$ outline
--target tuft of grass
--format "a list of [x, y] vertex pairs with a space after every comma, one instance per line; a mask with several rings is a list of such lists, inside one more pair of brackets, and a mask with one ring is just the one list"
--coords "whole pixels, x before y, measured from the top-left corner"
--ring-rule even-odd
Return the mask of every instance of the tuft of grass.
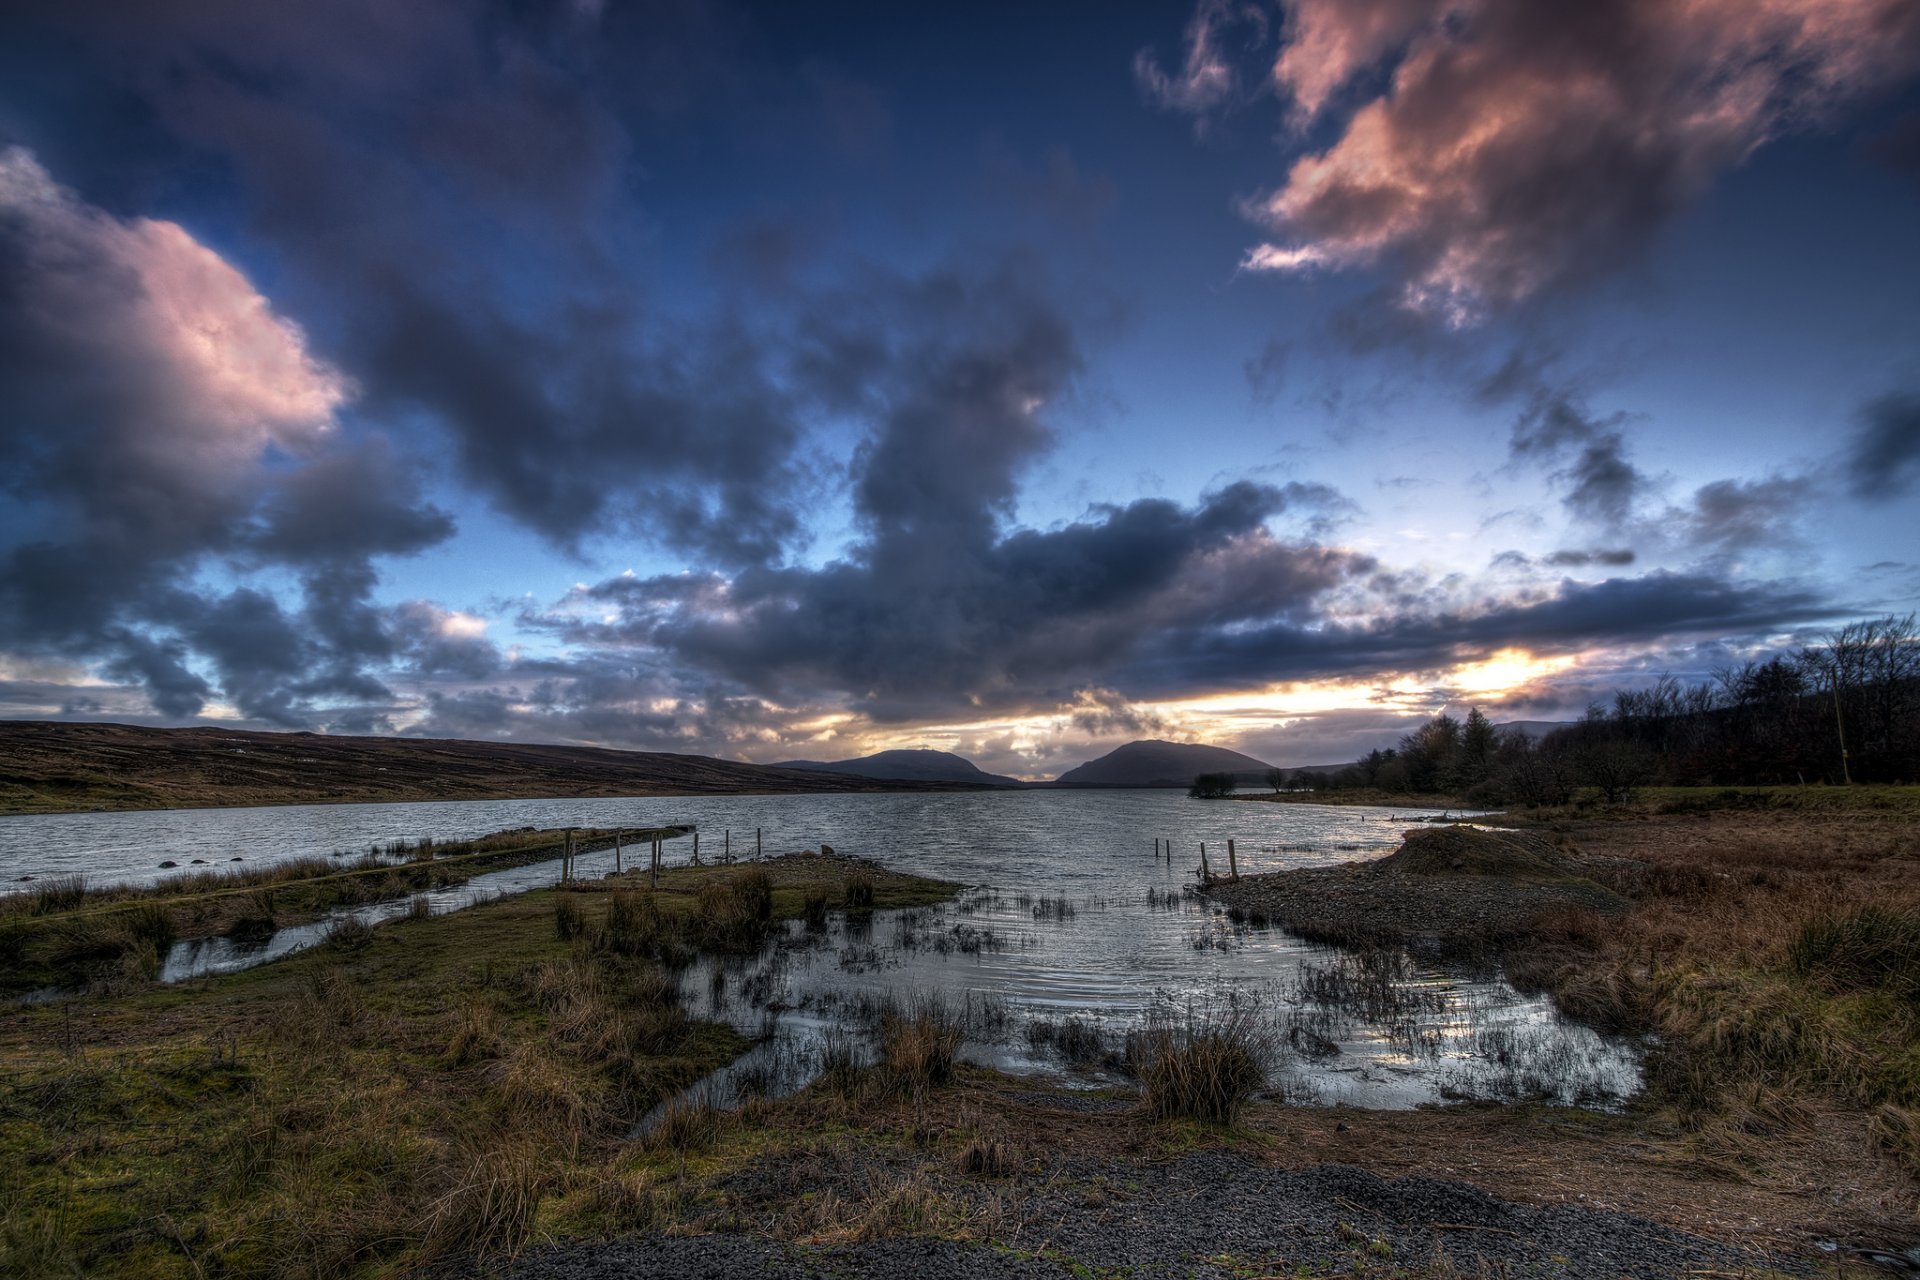
[[28, 914], [43, 915], [73, 910], [86, 900], [88, 892], [84, 876], [75, 875], [60, 877], [36, 884], [25, 896]]
[[725, 1112], [704, 1094], [677, 1098], [664, 1106], [646, 1136], [647, 1148], [657, 1151], [672, 1151], [681, 1156], [710, 1150], [717, 1144], [725, 1123]]
[[327, 927], [321, 945], [338, 950], [353, 951], [366, 947], [373, 939], [375, 927], [360, 917], [348, 915], [334, 921]]
[[562, 942], [571, 942], [584, 934], [587, 927], [586, 916], [577, 896], [571, 893], [558, 893], [554, 899], [553, 915], [556, 937]]
[[530, 1144], [508, 1141], [470, 1151], [450, 1184], [428, 1207], [419, 1228], [425, 1258], [468, 1257], [483, 1265], [512, 1260], [530, 1240], [547, 1181], [537, 1152]]
[[1909, 1001], [1920, 995], [1920, 910], [1898, 910], [1874, 904], [1839, 913], [1820, 915], [1806, 921], [1787, 947], [1787, 958], [1795, 974], [1815, 981], [1834, 995], [1883, 990]]
[[977, 1134], [957, 1154], [954, 1162], [957, 1169], [964, 1174], [978, 1177], [995, 1178], [1010, 1176], [1020, 1170], [1022, 1162], [1018, 1149], [995, 1136]]

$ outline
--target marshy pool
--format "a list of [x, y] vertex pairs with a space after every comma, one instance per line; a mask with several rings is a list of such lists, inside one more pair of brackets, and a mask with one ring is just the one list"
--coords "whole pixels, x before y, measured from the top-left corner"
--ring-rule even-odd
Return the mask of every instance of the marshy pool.
[[[1542, 998], [1521, 996], [1496, 975], [1417, 963], [1398, 950], [1358, 956], [1307, 944], [1278, 929], [1244, 927], [1191, 893], [1203, 840], [1216, 872], [1232, 837], [1242, 874], [1381, 856], [1424, 813], [1192, 799], [1173, 791], [1033, 791], [974, 793], [692, 797], [320, 806], [0, 818], [0, 878], [86, 874], [91, 882], [154, 880], [158, 860], [258, 863], [416, 838], [457, 839], [511, 827], [699, 825], [703, 854], [752, 852], [757, 828], [767, 854], [821, 846], [972, 887], [942, 907], [834, 919], [818, 933], [794, 921], [756, 957], [701, 960], [681, 978], [692, 1011], [734, 1024], [757, 1048], [704, 1086], [723, 1102], [742, 1084], [777, 1092], [800, 1085], [818, 1069], [824, 1045], [886, 1001], [936, 997], [968, 1019], [964, 1059], [1102, 1084], [1127, 1035], [1152, 1017], [1249, 1009], [1266, 1033], [1274, 1090], [1301, 1101], [1395, 1108], [1460, 1098], [1533, 1098], [1604, 1107], [1638, 1089], [1638, 1051], [1559, 1017]], [[165, 967], [170, 979], [256, 964], [321, 939], [326, 920], [244, 946], [228, 939], [177, 944]], [[426, 898], [439, 912], [554, 881], [557, 864], [538, 864], [486, 874]], [[413, 909], [403, 899], [341, 912], [372, 923]], [[581, 858], [582, 875], [611, 870], [611, 852]], [[677, 862], [692, 852], [686, 838], [668, 846]], [[1172, 842], [1172, 860], [1155, 859], [1155, 840]]]

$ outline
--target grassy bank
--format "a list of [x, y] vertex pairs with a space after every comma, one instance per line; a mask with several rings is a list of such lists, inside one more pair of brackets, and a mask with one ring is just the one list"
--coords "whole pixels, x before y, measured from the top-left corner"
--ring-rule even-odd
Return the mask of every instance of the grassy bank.
[[374, 1275], [450, 1258], [464, 1265], [505, 1255], [582, 1190], [602, 1183], [629, 1127], [663, 1098], [731, 1058], [743, 1046], [733, 1031], [689, 1020], [659, 954], [666, 943], [751, 946], [769, 922], [801, 914], [823, 893], [837, 910], [849, 895], [882, 907], [940, 901], [952, 886], [816, 858], [788, 858], [751, 868], [674, 869], [655, 893], [602, 881], [578, 892], [537, 891], [441, 917], [403, 919], [372, 930], [344, 932], [324, 945], [253, 970], [167, 989], [139, 983], [58, 1005], [7, 1008], [0, 1025], [0, 1274], [129, 1277]]
[[[505, 831], [470, 841], [425, 843], [350, 860], [316, 857], [277, 860], [252, 867], [216, 867], [178, 872], [151, 885], [90, 888], [78, 877], [48, 880], [0, 898], [0, 995], [55, 986], [63, 988], [152, 978], [172, 941], [205, 936], [265, 937], [276, 928], [311, 921], [341, 908], [392, 900], [461, 884], [482, 873], [560, 857], [566, 841], [563, 831]], [[573, 833], [577, 854], [611, 848], [614, 832], [584, 830]], [[643, 855], [654, 830], [625, 831], [623, 838]], [[664, 839], [680, 835], [677, 827], [659, 830]]]

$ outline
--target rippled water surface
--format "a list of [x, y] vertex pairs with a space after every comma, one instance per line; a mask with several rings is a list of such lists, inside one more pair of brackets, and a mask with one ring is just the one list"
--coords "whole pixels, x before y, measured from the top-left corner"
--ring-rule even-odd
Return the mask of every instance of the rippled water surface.
[[[1275, 1043], [1275, 1084], [1298, 1099], [1393, 1107], [1452, 1097], [1553, 1096], [1563, 1101], [1604, 1102], [1637, 1087], [1637, 1058], [1490, 976], [1416, 965], [1397, 953], [1361, 962], [1270, 929], [1242, 928], [1191, 894], [1203, 841], [1215, 872], [1224, 871], [1231, 837], [1242, 874], [1377, 856], [1393, 847], [1416, 813], [1192, 799], [1172, 790], [697, 797], [318, 806], [0, 818], [0, 879], [83, 874], [92, 882], [155, 880], [159, 861], [248, 864], [420, 838], [459, 839], [510, 827], [698, 825], [704, 854], [752, 855], [757, 831], [767, 855], [822, 845], [970, 886], [955, 902], [921, 912], [878, 912], [867, 922], [836, 917], [826, 934], [809, 934], [797, 924], [757, 959], [699, 964], [684, 977], [691, 1004], [757, 1038], [760, 1048], [713, 1084], [724, 1094], [747, 1072], [759, 1087], [788, 1087], [813, 1073], [825, 1032], [866, 1019], [877, 1001], [935, 995], [969, 1014], [968, 1057], [1014, 1070], [1064, 1070], [1074, 1055], [1076, 1077], [1098, 1082], [1102, 1070], [1084, 1042], [1065, 1055], [1051, 1031], [1072, 1019], [1082, 1039], [1117, 1048], [1150, 1013], [1252, 1004]], [[249, 951], [227, 940], [180, 944], [168, 961], [168, 978], [244, 966], [318, 940], [325, 925], [287, 930]], [[553, 880], [555, 868], [544, 864], [489, 874], [431, 900], [439, 912]], [[367, 921], [404, 913], [405, 902], [355, 909]], [[611, 867], [610, 852], [581, 859], [583, 874]], [[1171, 843], [1172, 859], [1155, 859], [1155, 840]], [[677, 862], [692, 852], [684, 838], [670, 846]]]

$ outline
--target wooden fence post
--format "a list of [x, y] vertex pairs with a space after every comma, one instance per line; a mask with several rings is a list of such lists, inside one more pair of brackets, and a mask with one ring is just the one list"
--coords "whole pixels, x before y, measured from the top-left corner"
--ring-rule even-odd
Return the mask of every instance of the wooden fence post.
[[657, 888], [661, 857], [661, 836], [656, 832], [653, 837], [651, 845], [650, 870], [650, 888]]
[[759, 861], [763, 855], [762, 830], [763, 829], [756, 827], [756, 847], [755, 860]]
[[572, 878], [574, 850], [574, 832], [572, 828], [567, 828], [564, 833], [564, 839], [562, 865], [562, 883], [570, 882]]
[[1230, 863], [1230, 876], [1232, 880], [1238, 881], [1239, 875], [1237, 868], [1237, 858], [1234, 839], [1229, 838], [1227, 843]]
[[615, 871], [616, 875], [620, 873], [622, 868], [622, 845], [623, 829], [616, 829], [614, 850], [615, 854]]
[[695, 866], [700, 865], [699, 846], [699, 834], [697, 828], [693, 833], [693, 840], [692, 861]]
[[1206, 843], [1200, 842], [1200, 878], [1203, 885], [1211, 880], [1206, 851]]
[[730, 844], [730, 829], [723, 830], [723, 862], [727, 863], [731, 863]]

